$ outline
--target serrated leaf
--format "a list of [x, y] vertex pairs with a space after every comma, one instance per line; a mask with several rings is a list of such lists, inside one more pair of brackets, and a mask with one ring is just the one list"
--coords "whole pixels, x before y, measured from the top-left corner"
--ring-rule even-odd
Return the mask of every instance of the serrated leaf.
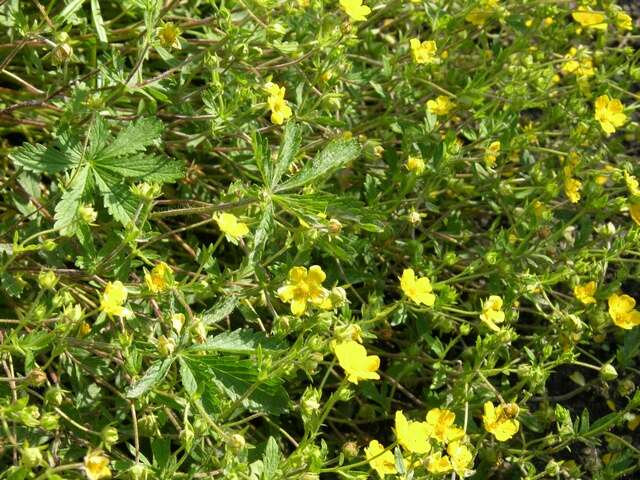
[[284, 130], [284, 135], [273, 170], [270, 183], [272, 189], [276, 187], [280, 181], [283, 175], [288, 169], [299, 149], [302, 140], [300, 128], [293, 122], [288, 122]]
[[73, 235], [78, 229], [81, 220], [78, 214], [78, 210], [81, 204], [84, 192], [86, 187], [89, 169], [86, 165], [75, 172], [69, 189], [63, 193], [61, 200], [56, 204], [54, 217], [55, 221], [54, 227], [60, 230], [61, 235]]
[[162, 123], [158, 120], [151, 118], [143, 118], [129, 125], [122, 131], [117, 136], [112, 142], [99, 153], [100, 162], [105, 160], [105, 159], [138, 153], [144, 151], [147, 147], [160, 138], [163, 127]]
[[121, 177], [111, 174], [103, 170], [100, 171], [94, 170], [94, 178], [99, 191], [102, 196], [104, 204], [107, 209], [113, 218], [125, 225], [132, 219], [140, 202], [133, 194], [130, 190], [128, 185], [123, 182]]
[[9, 296], [19, 298], [23, 291], [25, 284], [18, 281], [9, 273], [7, 271], [3, 271], [0, 275], [0, 286]]
[[66, 170], [74, 166], [76, 162], [57, 148], [51, 147], [46, 147], [40, 144], [25, 144], [16, 148], [9, 154], [9, 158], [18, 166], [20, 166], [27, 170], [37, 173], [45, 173], [52, 174]]
[[248, 259], [249, 265], [253, 265], [261, 260], [265, 245], [267, 241], [270, 237], [273, 230], [273, 219], [274, 211], [272, 201], [267, 201], [263, 208], [263, 212], [258, 226], [255, 232], [253, 244]]
[[252, 137], [252, 145], [254, 158], [259, 171], [260, 171], [264, 185], [269, 185], [272, 176], [271, 172], [270, 153], [267, 139], [263, 138], [256, 130]]
[[236, 295], [227, 295], [216, 303], [210, 310], [203, 315], [203, 323], [206, 325], [217, 323], [225, 318], [235, 310], [239, 300]]
[[307, 163], [297, 175], [279, 186], [276, 190], [279, 192], [301, 187], [310, 183], [314, 183], [323, 180], [336, 170], [345, 166], [349, 163], [357, 158], [360, 153], [360, 146], [356, 140], [335, 140], [331, 142], [319, 153], [314, 158], [311, 162]]
[[197, 392], [198, 386], [196, 379], [187, 362], [183, 358], [179, 358], [180, 370], [180, 375], [182, 383], [184, 387], [188, 394], [192, 395]]
[[173, 361], [173, 359], [168, 358], [163, 360], [159, 360], [152, 364], [142, 377], [135, 383], [126, 390], [126, 398], [137, 398], [150, 390], [164, 379]]
[[98, 39], [103, 43], [108, 43], [108, 39], [101, 11], [100, 5], [98, 0], [91, 0], [91, 8], [92, 18]]
[[106, 170], [124, 177], [138, 179], [142, 179], [153, 182], [173, 182], [183, 177], [185, 172], [183, 163], [164, 156], [160, 156], [141, 154], [130, 157], [120, 157], [100, 158], [96, 160], [95, 164], [97, 169], [102, 170]]
[[214, 351], [224, 353], [243, 353], [247, 354], [254, 353], [259, 346], [265, 349], [277, 349], [282, 343], [276, 339], [268, 337], [262, 332], [258, 332], [246, 329], [238, 329], [230, 332], [224, 332], [212, 338], [208, 339], [206, 343], [202, 344], [197, 344], [188, 349], [191, 351]]
[[271, 480], [275, 478], [282, 458], [279, 447], [274, 437], [270, 436], [268, 440], [265, 449], [262, 460], [263, 465], [263, 469], [261, 477], [262, 480]]

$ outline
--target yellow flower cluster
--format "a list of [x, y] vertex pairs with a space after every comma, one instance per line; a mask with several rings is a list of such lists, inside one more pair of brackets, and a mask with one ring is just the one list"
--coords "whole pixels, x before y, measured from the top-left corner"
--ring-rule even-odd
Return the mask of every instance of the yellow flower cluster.
[[581, 198], [580, 192], [582, 188], [582, 182], [573, 177], [575, 167], [576, 167], [579, 162], [579, 156], [574, 152], [572, 152], [567, 159], [563, 170], [565, 178], [564, 183], [564, 188], [565, 194], [571, 203], [578, 203]]
[[568, 53], [564, 57], [565, 61], [561, 68], [561, 71], [566, 74], [574, 74], [580, 78], [587, 78], [596, 74], [593, 65], [593, 61], [584, 48], [571, 47]]
[[484, 156], [484, 161], [487, 168], [494, 168], [497, 158], [501, 151], [501, 141], [494, 141], [486, 148]]
[[597, 287], [595, 281], [591, 281], [583, 285], [576, 285], [573, 289], [574, 296], [582, 303], [585, 305], [596, 303], [596, 299], [594, 297]]
[[429, 40], [421, 42], [417, 37], [410, 40], [411, 53], [416, 64], [427, 64], [438, 63], [439, 59], [437, 56], [437, 45], [435, 41]]
[[[397, 411], [395, 415], [395, 430], [396, 440], [403, 450], [411, 458], [404, 460], [407, 465], [421, 465], [415, 459], [415, 455], [424, 456], [426, 468], [430, 473], [437, 474], [448, 473], [454, 471], [463, 479], [466, 475], [473, 463], [473, 455], [465, 440], [465, 432], [454, 424], [455, 415], [451, 410], [434, 408], [427, 413], [425, 421], [418, 421], [408, 420], [402, 411]], [[376, 440], [372, 440], [364, 451], [370, 465], [380, 476], [397, 473], [393, 454]]]
[[286, 120], [292, 116], [292, 111], [284, 98], [286, 91], [285, 87], [281, 87], [272, 82], [268, 82], [264, 87], [269, 95], [267, 102], [270, 110], [271, 110], [271, 120], [274, 124], [279, 125], [283, 124], [285, 120]]

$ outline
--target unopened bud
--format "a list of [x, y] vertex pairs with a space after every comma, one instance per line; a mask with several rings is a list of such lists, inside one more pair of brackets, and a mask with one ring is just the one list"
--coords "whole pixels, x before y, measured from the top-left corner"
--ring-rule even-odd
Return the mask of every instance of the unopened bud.
[[229, 439], [228, 443], [231, 448], [236, 451], [240, 451], [241, 450], [245, 447], [246, 443], [245, 439], [242, 435], [238, 434], [233, 434]]
[[600, 375], [602, 379], [606, 381], [610, 381], [615, 379], [619, 376], [616, 370], [611, 364], [607, 363], [602, 366], [600, 370]]
[[21, 454], [21, 463], [26, 469], [31, 469], [44, 463], [42, 453], [38, 447], [29, 447], [27, 442], [25, 442], [25, 446], [21, 448], [20, 452]]
[[30, 385], [35, 386], [41, 386], [46, 382], [47, 378], [46, 373], [42, 369], [38, 368], [34, 368], [28, 373], [27, 379]]
[[357, 457], [359, 453], [359, 449], [357, 443], [353, 441], [349, 441], [344, 444], [342, 448], [342, 451], [345, 457], [345, 458], [350, 459]]
[[118, 430], [114, 426], [107, 425], [101, 430], [100, 434], [106, 450], [110, 450], [111, 446], [118, 442], [119, 438]]
[[85, 223], [90, 224], [96, 221], [97, 217], [97, 213], [92, 206], [88, 205], [84, 205], [79, 208], [78, 212], [81, 218]]
[[59, 279], [55, 272], [50, 270], [46, 271], [41, 271], [38, 276], [38, 283], [41, 288], [48, 290], [53, 290], [57, 283]]
[[167, 357], [171, 355], [174, 351], [176, 347], [176, 343], [172, 338], [168, 338], [164, 335], [161, 335], [158, 339], [157, 344], [159, 352], [162, 356]]

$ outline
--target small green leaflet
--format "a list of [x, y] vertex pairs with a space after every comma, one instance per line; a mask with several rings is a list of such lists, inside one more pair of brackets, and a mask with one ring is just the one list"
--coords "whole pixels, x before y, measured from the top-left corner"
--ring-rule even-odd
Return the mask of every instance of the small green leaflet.
[[142, 377], [135, 383], [126, 390], [126, 398], [137, 398], [149, 391], [155, 386], [159, 384], [165, 377], [174, 359], [169, 359], [159, 360], [152, 364]]

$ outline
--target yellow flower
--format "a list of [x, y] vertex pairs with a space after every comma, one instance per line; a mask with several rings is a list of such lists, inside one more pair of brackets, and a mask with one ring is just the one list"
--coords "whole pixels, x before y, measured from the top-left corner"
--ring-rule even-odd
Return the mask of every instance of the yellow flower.
[[485, 430], [490, 433], [499, 441], [506, 441], [515, 435], [519, 429], [519, 422], [513, 417], [517, 416], [518, 410], [517, 406], [513, 404], [505, 405], [499, 405], [495, 408], [492, 402], [488, 401], [484, 405], [484, 409], [483, 422]]
[[497, 10], [498, 0], [482, 0], [479, 6], [474, 8], [466, 15], [465, 19], [469, 22], [477, 26], [483, 26], [488, 18]]
[[479, 318], [488, 325], [493, 331], [498, 331], [501, 329], [495, 324], [504, 322], [505, 318], [505, 314], [502, 310], [503, 304], [503, 299], [499, 296], [491, 295], [487, 300], [483, 302], [482, 311]]
[[615, 132], [617, 127], [622, 127], [628, 119], [624, 113], [624, 107], [619, 99], [610, 99], [608, 95], [602, 95], [596, 99], [595, 106], [595, 118], [600, 124], [607, 136]]
[[292, 116], [292, 111], [284, 98], [286, 91], [285, 87], [281, 87], [272, 82], [268, 82], [264, 88], [269, 94], [267, 101], [269, 108], [271, 111], [271, 120], [274, 124], [279, 125], [283, 124], [285, 120]]
[[167, 290], [173, 281], [173, 273], [170, 267], [166, 263], [161, 261], [148, 273], [146, 273], [144, 279], [148, 289], [153, 293], [157, 293]]
[[590, 304], [596, 303], [596, 299], [592, 296], [595, 294], [597, 287], [595, 281], [591, 281], [584, 285], [576, 285], [573, 290], [574, 296], [585, 305]]
[[580, 192], [582, 186], [582, 182], [574, 178], [570, 177], [565, 179], [564, 186], [565, 193], [567, 197], [571, 203], [578, 203], [581, 197]]
[[625, 294], [620, 295], [616, 294], [612, 294], [608, 299], [609, 313], [615, 324], [620, 327], [627, 330], [631, 329], [635, 326], [640, 324], [640, 312], [634, 309], [636, 303], [635, 299]]
[[132, 315], [132, 312], [123, 306], [127, 299], [128, 293], [123, 283], [119, 281], [109, 282], [105, 287], [101, 300], [100, 310], [110, 315], [114, 315], [124, 317], [128, 317]]
[[562, 72], [566, 74], [574, 74], [578, 77], [582, 77], [587, 78], [595, 75], [595, 71], [593, 67], [593, 60], [585, 53], [583, 48], [580, 52], [574, 47], [572, 47], [564, 57], [566, 61], [561, 68]]
[[404, 269], [402, 276], [400, 279], [401, 288], [404, 294], [417, 304], [423, 304], [432, 307], [435, 302], [435, 296], [432, 292], [432, 286], [430, 280], [426, 277], [416, 278], [414, 270], [410, 268], [408, 269]]
[[214, 216], [214, 219], [223, 233], [234, 243], [248, 234], [249, 230], [246, 224], [238, 221], [238, 217], [230, 213], [224, 213]]
[[495, 165], [497, 157], [501, 150], [501, 141], [493, 141], [487, 148], [484, 155], [484, 159], [485, 165], [489, 168], [493, 168]]
[[437, 452], [429, 456], [427, 466], [428, 471], [435, 474], [446, 473], [450, 471], [452, 467], [449, 457], [446, 455], [443, 456], [441, 452]]
[[371, 13], [371, 9], [368, 6], [364, 5], [362, 0], [340, 0], [340, 4], [351, 20], [356, 21], [365, 21], [367, 16]]
[[403, 448], [410, 452], [422, 454], [428, 453], [430, 449], [429, 438], [430, 429], [427, 423], [407, 420], [402, 411], [397, 411], [395, 415], [395, 426], [397, 441]]
[[406, 165], [406, 169], [419, 175], [423, 173], [425, 169], [425, 165], [424, 161], [422, 157], [414, 156], [410, 156], [407, 160]]
[[375, 355], [368, 356], [365, 347], [354, 341], [347, 341], [333, 345], [334, 351], [340, 365], [344, 370], [347, 375], [347, 380], [352, 383], [357, 384], [359, 380], [376, 379], [381, 378], [377, 372], [380, 365], [380, 358]]
[[640, 185], [636, 177], [630, 174], [626, 171], [624, 171], [624, 176], [626, 185], [629, 192], [631, 196], [640, 196]]
[[448, 96], [439, 96], [434, 100], [428, 100], [426, 105], [429, 112], [436, 115], [443, 116], [447, 115], [455, 106], [455, 103], [451, 101]]
[[640, 225], [640, 203], [635, 203], [637, 204], [631, 204], [629, 207], [629, 212], [631, 217], [636, 224]]
[[447, 451], [450, 458], [451, 465], [453, 469], [461, 478], [465, 478], [465, 474], [473, 462], [473, 456], [468, 447], [459, 441], [456, 441], [449, 444]]
[[111, 472], [109, 468], [109, 459], [98, 450], [88, 452], [84, 459], [84, 466], [87, 477], [90, 480], [97, 480], [111, 478]]
[[421, 42], [418, 38], [410, 39], [410, 45], [414, 61], [419, 64], [429, 64], [438, 62], [437, 53], [437, 46], [435, 41], [430, 40]]
[[179, 27], [170, 22], [169, 22], [160, 27], [158, 34], [161, 45], [166, 48], [170, 48], [181, 49], [180, 37], [181, 31]]
[[327, 276], [319, 265], [312, 265], [308, 271], [305, 267], [299, 266], [293, 267], [289, 272], [289, 278], [288, 283], [278, 289], [277, 294], [282, 301], [291, 304], [291, 313], [297, 316], [301, 316], [306, 310], [308, 302], [322, 308], [326, 307], [329, 301], [329, 291], [322, 286], [322, 284]]
[[574, 20], [584, 27], [593, 28], [601, 30], [607, 30], [607, 24], [605, 21], [606, 18], [604, 14], [599, 12], [594, 12], [584, 7], [580, 7], [571, 14]]
[[632, 17], [625, 12], [620, 11], [616, 15], [616, 24], [620, 29], [629, 31], [633, 29], [632, 21]]
[[372, 440], [365, 449], [366, 458], [372, 468], [383, 478], [386, 474], [395, 474], [396, 472], [394, 456], [391, 451], [385, 451], [384, 446], [376, 440]]
[[442, 443], [458, 440], [464, 436], [464, 431], [454, 425], [455, 413], [446, 409], [433, 408], [427, 412], [426, 419], [428, 426], [429, 436], [437, 440]]

